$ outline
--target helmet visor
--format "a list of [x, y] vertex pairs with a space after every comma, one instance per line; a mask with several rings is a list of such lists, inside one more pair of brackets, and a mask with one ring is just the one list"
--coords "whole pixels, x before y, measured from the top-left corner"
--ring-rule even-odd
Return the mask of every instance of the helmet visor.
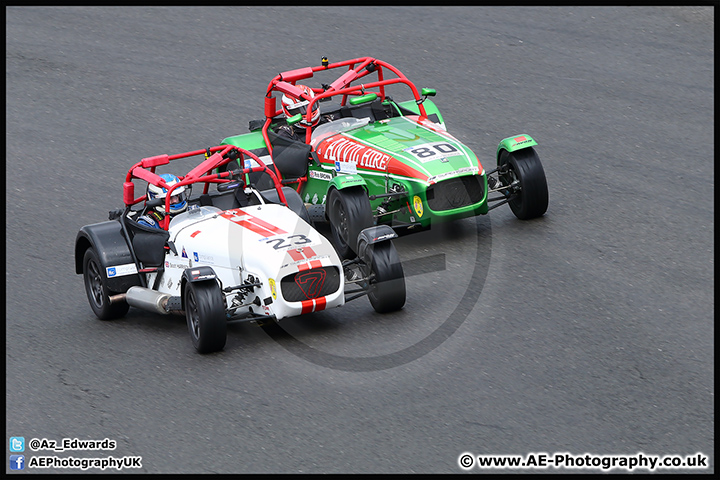
[[[302, 101], [286, 107], [290, 116], [294, 116], [298, 114], [306, 115], [307, 111], [307, 107], [309, 103], [308, 101]], [[316, 102], [312, 109], [314, 114], [318, 107]]]
[[175, 211], [184, 208], [186, 204], [186, 193], [183, 191], [179, 193], [174, 193], [170, 198], [170, 210]]

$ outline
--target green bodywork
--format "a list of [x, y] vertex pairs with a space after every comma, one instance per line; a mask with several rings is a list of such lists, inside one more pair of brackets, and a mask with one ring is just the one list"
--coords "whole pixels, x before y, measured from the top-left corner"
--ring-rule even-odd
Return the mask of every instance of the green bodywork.
[[[319, 161], [309, 161], [307, 182], [300, 184], [299, 193], [306, 204], [324, 204], [331, 189], [362, 188], [366, 190], [377, 224], [427, 226], [433, 222], [450, 220], [488, 213], [486, 172], [476, 156], [470, 149], [445, 131], [444, 120], [434, 103], [426, 98], [423, 103], [429, 122], [420, 125], [414, 115], [420, 114], [416, 101], [396, 103], [389, 101], [384, 102], [397, 112], [395, 116], [363, 125], [325, 137], [314, 146], [313, 153]], [[456, 208], [433, 211], [428, 201], [428, 193], [437, 182], [476, 175], [481, 192], [474, 203]], [[230, 144], [255, 152], [261, 152], [266, 147], [260, 128], [248, 133], [225, 138], [222, 145]], [[511, 151], [536, 145], [535, 141], [526, 134], [503, 139], [498, 146], [498, 157], [502, 149]], [[367, 169], [364, 162], [368, 156], [371, 164]], [[434, 94], [429, 88], [426, 93]]]

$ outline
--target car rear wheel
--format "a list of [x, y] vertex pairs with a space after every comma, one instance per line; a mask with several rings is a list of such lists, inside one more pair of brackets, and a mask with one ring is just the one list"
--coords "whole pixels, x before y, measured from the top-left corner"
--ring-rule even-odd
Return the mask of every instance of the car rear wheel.
[[546, 179], [542, 165], [537, 154], [533, 148], [529, 147], [512, 152], [502, 151], [498, 160], [498, 176], [502, 184], [509, 187], [507, 191], [501, 190], [512, 196], [508, 203], [515, 216], [520, 219], [526, 220], [542, 216], [548, 209], [548, 191]]
[[204, 282], [189, 282], [185, 285], [184, 294], [185, 309], [188, 328], [193, 345], [199, 353], [212, 353], [223, 349], [225, 345], [227, 336], [227, 322], [225, 316], [225, 303], [219, 287], [215, 281], [206, 281]]
[[406, 298], [406, 288], [403, 269], [395, 246], [389, 241], [368, 245], [362, 238], [358, 249], [363, 253], [363, 261], [371, 277], [368, 297], [375, 311], [379, 313], [385, 313], [399, 310], [404, 306]]
[[354, 249], [359, 234], [363, 229], [373, 225], [373, 218], [369, 200], [364, 189], [359, 187], [340, 190], [332, 189], [329, 193], [326, 206], [329, 218], [333, 243], [339, 256], [344, 259], [350, 259], [356, 256]]
[[129, 311], [129, 305], [124, 301], [115, 302], [111, 304], [109, 298], [111, 293], [108, 289], [106, 279], [105, 272], [93, 247], [91, 247], [86, 250], [83, 259], [83, 273], [84, 283], [88, 299], [91, 307], [96, 316], [102, 320], [109, 320], [122, 317]]

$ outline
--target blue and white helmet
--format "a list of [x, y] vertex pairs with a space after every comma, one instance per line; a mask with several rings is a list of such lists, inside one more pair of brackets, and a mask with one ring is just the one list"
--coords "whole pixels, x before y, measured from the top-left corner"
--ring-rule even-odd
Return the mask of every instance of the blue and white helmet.
[[[172, 196], [170, 200], [170, 214], [173, 215], [185, 211], [187, 207], [186, 186], [181, 186], [172, 191]], [[147, 200], [152, 200], [158, 198], [165, 198], [169, 190], [150, 184], [149, 183], [147, 190]], [[165, 173], [160, 175], [167, 185], [171, 187], [180, 181], [178, 177], [174, 175]], [[165, 213], [165, 207], [164, 204], [154, 208], [161, 213]]]

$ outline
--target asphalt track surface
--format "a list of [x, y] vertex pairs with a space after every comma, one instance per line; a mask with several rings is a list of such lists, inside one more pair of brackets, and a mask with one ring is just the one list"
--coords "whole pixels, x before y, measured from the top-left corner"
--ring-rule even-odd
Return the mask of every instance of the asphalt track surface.
[[[25, 452], [27, 462], [34, 456], [81, 457], [142, 456], [142, 467], [129, 473], [462, 473], [459, 455], [521, 455], [564, 452], [574, 455], [708, 455], [707, 472], [714, 472], [714, 11], [711, 7], [425, 8], [25, 8], [6, 8], [6, 436], [42, 439], [110, 439], [118, 442], [114, 451]], [[105, 323], [94, 318], [73, 263], [73, 241], [80, 226], [104, 220], [121, 202], [121, 184], [127, 168], [142, 157], [204, 148], [247, 129], [248, 120], [261, 117], [267, 81], [281, 71], [319, 63], [323, 54], [336, 61], [368, 55], [393, 63], [419, 85], [433, 87], [450, 132], [468, 144], [490, 169], [499, 139], [524, 132], [535, 137], [550, 189], [550, 208], [543, 218], [523, 223], [507, 208], [396, 242], [408, 276], [408, 301], [401, 313], [376, 315], [365, 298], [339, 309], [290, 320], [280, 330], [233, 324], [225, 351], [203, 357], [192, 350], [184, 319], [132, 310], [124, 319]], [[556, 471], [529, 468], [487, 470], [507, 473]], [[35, 472], [73, 472], [57, 467]]]

